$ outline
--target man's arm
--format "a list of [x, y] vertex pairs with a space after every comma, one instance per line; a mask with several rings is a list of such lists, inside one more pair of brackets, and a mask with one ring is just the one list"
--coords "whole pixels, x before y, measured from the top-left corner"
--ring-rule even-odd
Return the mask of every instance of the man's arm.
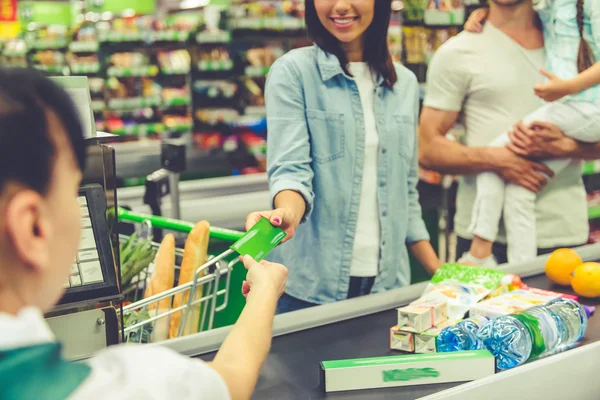
[[264, 262], [258, 263], [247, 257], [243, 260], [248, 270], [245, 285], [249, 287], [246, 306], [218, 352], [214, 360], [210, 365], [218, 372], [225, 382], [233, 400], [245, 400], [250, 399], [256, 385], [260, 370], [268, 354], [272, 338], [272, 328], [276, 305], [279, 298], [285, 289], [285, 284], [287, 277], [287, 269], [279, 264]]
[[424, 168], [447, 174], [467, 174], [494, 170], [493, 155], [491, 149], [485, 148], [470, 148], [445, 137], [449, 131], [456, 123], [459, 113], [451, 111], [444, 111], [428, 107], [424, 107], [420, 117], [419, 134], [419, 164]]

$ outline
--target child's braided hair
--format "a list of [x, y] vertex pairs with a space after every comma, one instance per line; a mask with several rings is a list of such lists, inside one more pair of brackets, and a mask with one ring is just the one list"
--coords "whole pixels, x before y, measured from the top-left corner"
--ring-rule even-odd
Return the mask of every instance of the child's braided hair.
[[584, 30], [584, 0], [577, 0], [577, 22], [579, 30], [580, 36], [580, 42], [578, 58], [577, 65], [578, 63], [578, 69], [580, 73], [586, 70], [591, 67], [594, 63], [594, 58], [591, 49], [589, 45], [583, 36]]

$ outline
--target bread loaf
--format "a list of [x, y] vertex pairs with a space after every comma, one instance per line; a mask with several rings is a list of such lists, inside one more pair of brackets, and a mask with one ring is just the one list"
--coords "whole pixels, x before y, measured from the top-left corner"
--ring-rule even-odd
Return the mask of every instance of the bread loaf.
[[[197, 268], [206, 263], [210, 233], [210, 224], [205, 221], [200, 221], [194, 227], [189, 234], [185, 244], [183, 259], [181, 267], [178, 285], [182, 285], [193, 280]], [[201, 303], [191, 307], [188, 313], [185, 327], [183, 331], [182, 335], [189, 335], [197, 332], [201, 311]], [[169, 338], [177, 337], [185, 310], [173, 314], [170, 323]], [[183, 293], [176, 295], [174, 299], [173, 308], [177, 308], [187, 303], [191, 292], [188, 290]], [[203, 287], [197, 285], [193, 301], [201, 298], [203, 293]], [[205, 270], [199, 277], [201, 277], [206, 274]]]

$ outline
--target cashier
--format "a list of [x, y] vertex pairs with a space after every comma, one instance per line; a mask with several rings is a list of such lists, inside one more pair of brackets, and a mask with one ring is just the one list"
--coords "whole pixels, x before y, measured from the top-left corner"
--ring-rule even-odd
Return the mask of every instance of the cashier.
[[249, 399], [256, 383], [260, 368], [266, 357], [270, 346], [273, 320], [277, 300], [285, 288], [287, 269], [281, 265], [244, 259], [249, 287], [246, 307], [213, 361], [209, 363], [184, 357], [165, 348], [140, 345], [113, 346], [85, 363], [69, 363], [60, 357], [60, 347], [45, 321], [43, 314], [59, 300], [63, 291], [63, 283], [70, 273], [70, 265], [77, 252], [80, 235], [80, 217], [77, 196], [86, 157], [82, 126], [68, 94], [49, 80], [30, 70], [0, 70], [0, 255], [0, 399], [74, 399]]
[[272, 258], [289, 266], [288, 288], [278, 304], [278, 312], [287, 312], [409, 285], [411, 280], [408, 252], [412, 253], [430, 274], [441, 264], [429, 241], [429, 235], [422, 218], [417, 188], [418, 176], [416, 130], [419, 111], [419, 87], [415, 75], [402, 66], [393, 63], [387, 44], [387, 34], [391, 12], [389, 0], [306, 0], [306, 25], [314, 46], [290, 51], [272, 65], [265, 90], [268, 131], [268, 172], [272, 209], [251, 214], [246, 220], [248, 229], [262, 217], [268, 217], [274, 225], [282, 227], [292, 239], [277, 250]]

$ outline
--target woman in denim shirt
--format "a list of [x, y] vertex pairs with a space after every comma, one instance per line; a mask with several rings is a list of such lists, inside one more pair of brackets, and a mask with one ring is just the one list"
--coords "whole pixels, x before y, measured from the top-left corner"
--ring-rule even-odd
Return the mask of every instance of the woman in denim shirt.
[[247, 229], [263, 217], [269, 218], [273, 225], [282, 227], [293, 240], [277, 248], [272, 257], [286, 264], [289, 269], [288, 287], [278, 306], [278, 313], [291, 311], [409, 285], [411, 281], [408, 248], [431, 274], [441, 264], [429, 242], [429, 236], [423, 221], [416, 187], [418, 180], [416, 131], [419, 109], [419, 87], [415, 76], [402, 66], [393, 64], [387, 45], [387, 34], [391, 12], [389, 0], [306, 0], [306, 20], [308, 32], [315, 46], [292, 50], [272, 65], [265, 91], [268, 128], [268, 176], [274, 211], [255, 212], [248, 217]]

